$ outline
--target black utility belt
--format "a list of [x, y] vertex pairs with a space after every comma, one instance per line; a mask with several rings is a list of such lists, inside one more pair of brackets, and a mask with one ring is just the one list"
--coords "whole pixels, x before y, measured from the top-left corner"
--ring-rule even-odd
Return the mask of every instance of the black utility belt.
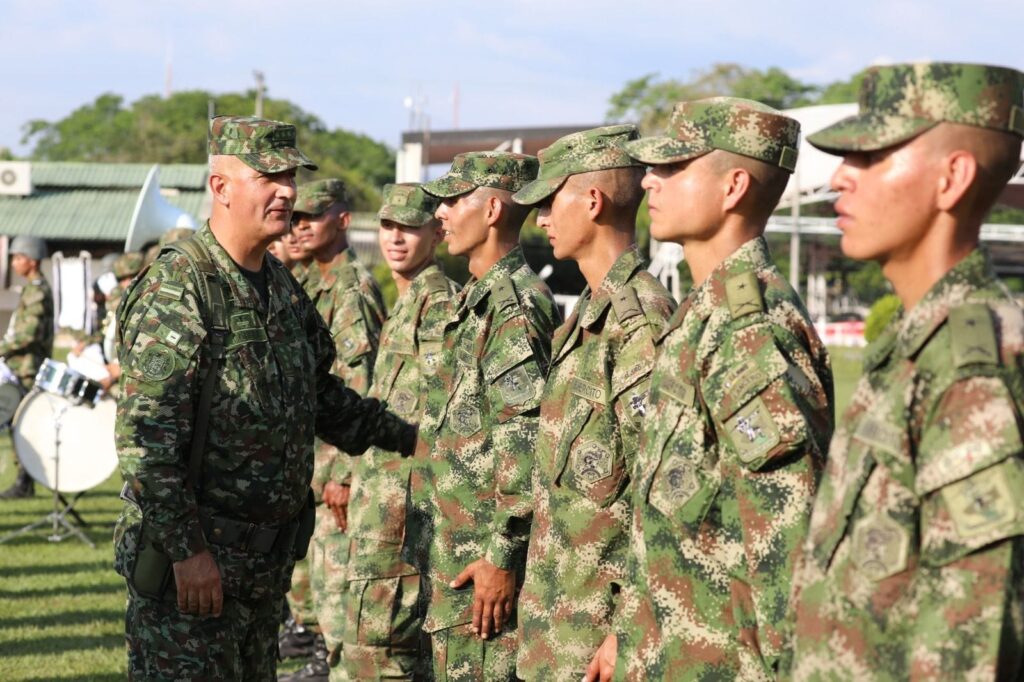
[[290, 551], [293, 546], [299, 525], [297, 520], [289, 523], [278, 525], [264, 525], [217, 516], [200, 515], [200, 523], [208, 543], [240, 550], [267, 554]]

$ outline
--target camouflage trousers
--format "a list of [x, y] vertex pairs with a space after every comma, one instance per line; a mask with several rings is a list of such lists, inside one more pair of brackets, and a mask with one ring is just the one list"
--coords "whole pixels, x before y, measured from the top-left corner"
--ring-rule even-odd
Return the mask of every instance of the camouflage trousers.
[[497, 635], [483, 641], [473, 633], [469, 623], [431, 633], [434, 675], [436, 682], [514, 682], [518, 679], [515, 675], [518, 631], [506, 627]]
[[407, 680], [422, 681], [431, 679], [430, 651], [428, 637], [422, 630], [426, 604], [422, 597], [419, 574], [355, 580], [349, 582], [345, 601], [346, 621], [343, 663], [351, 680]]
[[286, 596], [292, 615], [297, 622], [307, 627], [315, 626], [317, 621], [310, 582], [309, 561], [308, 557], [296, 562], [292, 577], [291, 588]]
[[317, 508], [316, 527], [309, 549], [310, 584], [316, 616], [316, 621], [323, 636], [328, 650], [328, 661], [331, 666], [331, 679], [343, 681], [348, 679], [340, 662], [342, 651], [345, 623], [344, 601], [347, 584], [347, 567], [349, 551], [349, 538], [338, 529], [332, 513], [324, 504]]
[[180, 613], [174, 600], [155, 600], [140, 596], [129, 590], [125, 624], [128, 653], [128, 679], [148, 682], [161, 681], [225, 680], [253, 682], [276, 681], [277, 636], [284, 596], [251, 601], [225, 597], [222, 615], [217, 618], [196, 616]]

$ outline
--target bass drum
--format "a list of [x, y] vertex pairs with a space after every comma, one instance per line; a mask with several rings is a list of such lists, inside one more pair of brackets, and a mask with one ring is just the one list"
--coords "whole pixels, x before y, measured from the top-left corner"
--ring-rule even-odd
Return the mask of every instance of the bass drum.
[[[33, 479], [49, 489], [64, 493], [76, 493], [90, 489], [105, 481], [114, 471], [118, 464], [114, 440], [116, 401], [108, 396], [99, 400], [94, 407], [77, 404], [65, 397], [42, 391], [34, 391], [25, 398], [15, 415], [12, 430], [12, 439], [15, 452], [27, 472]], [[58, 417], [60, 421], [59, 467], [55, 440]]]

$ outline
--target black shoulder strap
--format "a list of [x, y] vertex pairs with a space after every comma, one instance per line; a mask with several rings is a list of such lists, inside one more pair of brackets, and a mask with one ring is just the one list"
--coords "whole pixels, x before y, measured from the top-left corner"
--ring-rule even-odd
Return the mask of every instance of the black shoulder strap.
[[224, 294], [216, 275], [216, 267], [206, 246], [197, 237], [169, 244], [165, 248], [184, 255], [200, 275], [197, 279], [200, 287], [201, 304], [208, 313], [210, 362], [204, 377], [194, 420], [188, 471], [188, 484], [195, 492], [201, 480], [202, 463], [209, 427], [209, 420], [214, 388], [225, 356], [225, 342], [229, 329], [227, 322]]

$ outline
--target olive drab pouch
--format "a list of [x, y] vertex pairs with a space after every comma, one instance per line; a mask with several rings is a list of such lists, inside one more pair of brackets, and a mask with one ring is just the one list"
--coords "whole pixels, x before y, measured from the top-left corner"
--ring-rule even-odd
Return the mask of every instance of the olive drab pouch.
[[151, 599], [162, 599], [176, 593], [173, 571], [173, 563], [170, 557], [154, 542], [146, 538], [145, 528], [143, 530], [142, 539], [131, 570], [130, 582], [132, 587], [138, 594]]

